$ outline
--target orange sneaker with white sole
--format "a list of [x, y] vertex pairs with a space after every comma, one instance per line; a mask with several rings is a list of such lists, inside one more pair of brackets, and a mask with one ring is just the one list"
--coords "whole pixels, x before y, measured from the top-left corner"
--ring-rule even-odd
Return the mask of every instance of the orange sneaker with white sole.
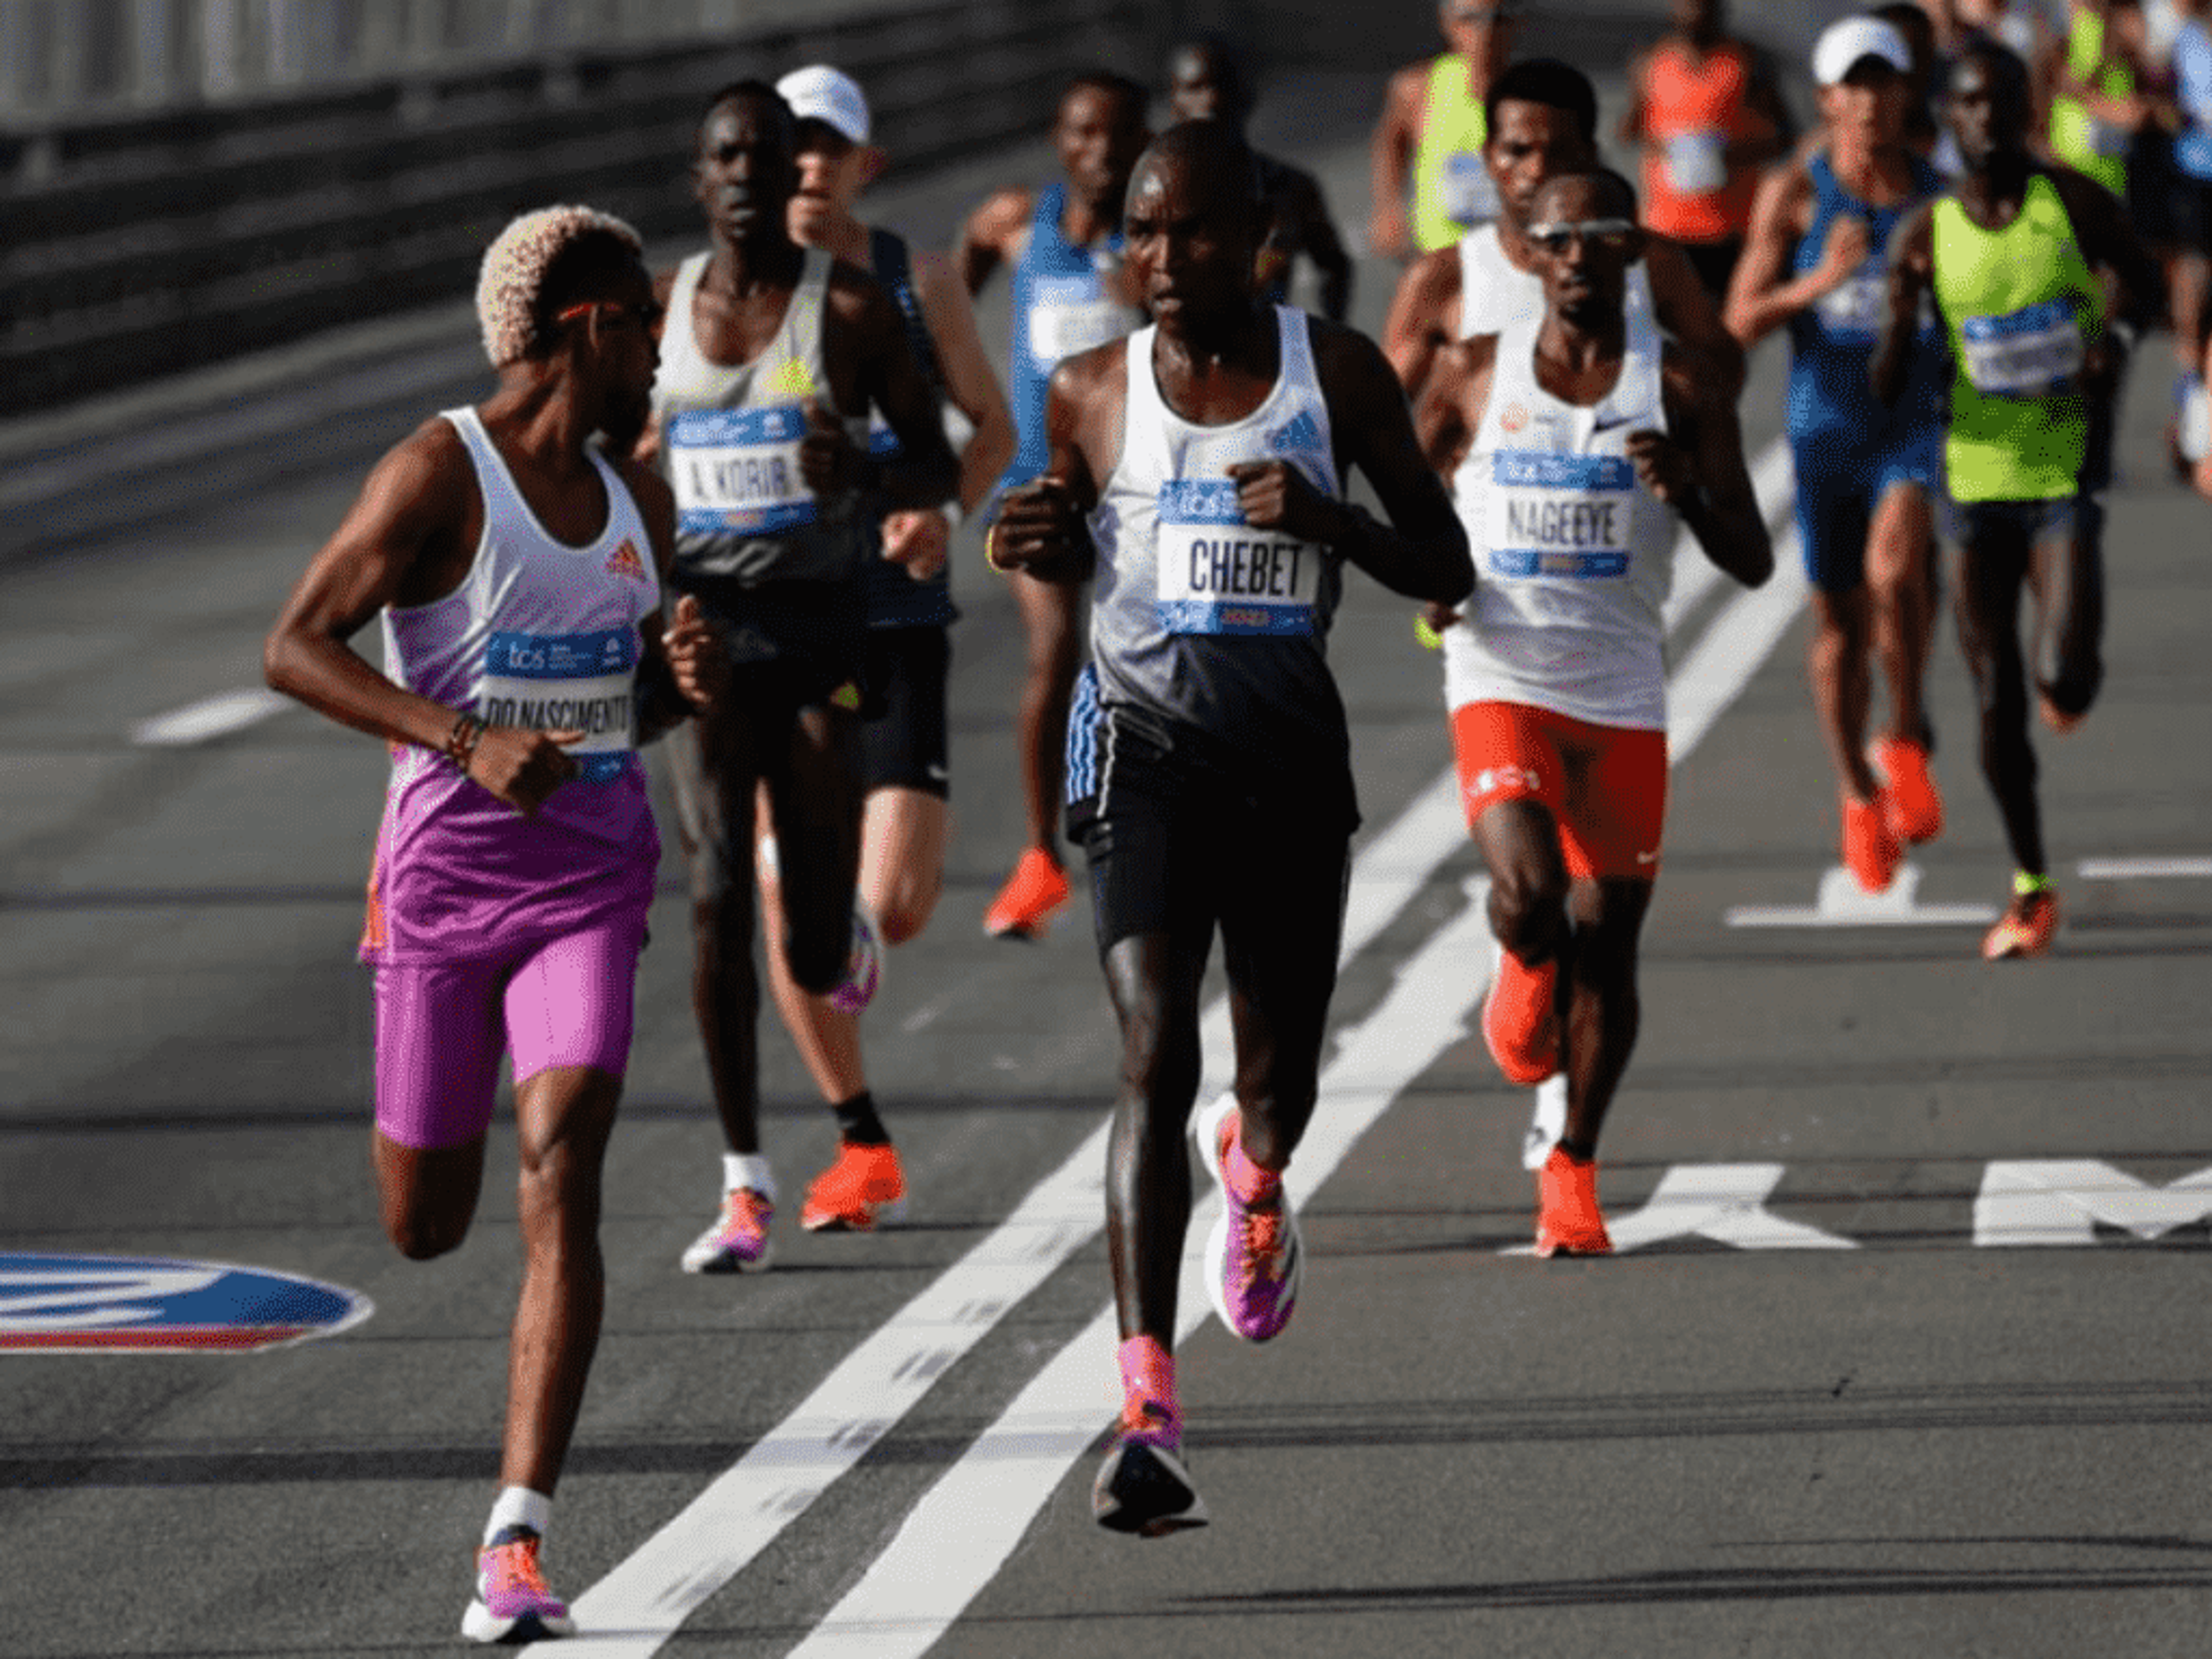
[[1841, 802], [1841, 854], [1843, 862], [1863, 892], [1873, 894], [1883, 893], [1892, 885], [1904, 854], [1901, 843], [1888, 824], [1885, 791], [1869, 802], [1846, 795]]
[[1984, 938], [1981, 951], [1985, 961], [2039, 957], [2050, 951], [2059, 928], [2060, 911], [2057, 892], [2048, 887], [2026, 893], [2015, 892], [2003, 914]]
[[1942, 801], [1929, 769], [1928, 751], [1923, 745], [1898, 738], [1883, 737], [1870, 745], [1869, 759], [1883, 785], [1881, 799], [1887, 827], [1899, 842], [1916, 845], [1933, 841], [1941, 835], [1944, 819]]
[[866, 1231], [884, 1222], [902, 1219], [906, 1208], [906, 1189], [900, 1161], [893, 1146], [861, 1146], [842, 1142], [836, 1160], [808, 1186], [799, 1218], [803, 1230]]
[[1534, 1249], [1537, 1256], [1610, 1255], [1613, 1248], [1597, 1200], [1595, 1162], [1574, 1159], [1563, 1148], [1554, 1146], [1537, 1176], [1539, 1207]]
[[1509, 951], [1502, 951], [1483, 1009], [1482, 1029], [1486, 1048], [1505, 1078], [1518, 1086], [1535, 1087], [1554, 1073], [1559, 1066], [1559, 1033], [1556, 1002], [1558, 965], [1551, 961], [1532, 969]]

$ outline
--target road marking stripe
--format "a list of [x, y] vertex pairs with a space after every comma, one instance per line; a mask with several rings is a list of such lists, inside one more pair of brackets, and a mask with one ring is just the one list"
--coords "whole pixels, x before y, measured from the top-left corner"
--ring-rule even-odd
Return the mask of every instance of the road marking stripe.
[[[787, 1659], [921, 1659], [999, 1571], [1073, 1463], [1092, 1447], [1114, 1413], [1115, 1317], [1111, 1303], [1060, 1351], [921, 1498], [865, 1574]], [[1492, 956], [1480, 878], [1469, 884], [1470, 904], [1430, 938], [1400, 973], [1380, 1009], [1349, 1033], [1321, 1082], [1328, 1109], [1316, 1114], [1285, 1180], [1292, 1202], [1299, 1207], [1403, 1089], [1462, 1036], [1489, 976]], [[1801, 563], [1777, 545], [1777, 574], [1764, 587], [1737, 595], [1712, 624], [1670, 684], [1670, 765], [1686, 758], [1778, 644], [1806, 592]], [[1178, 1341], [1213, 1316], [1200, 1275], [1204, 1241], [1219, 1202], [1211, 1190], [1194, 1207], [1179, 1296]], [[1687, 708], [1683, 729], [1674, 735], [1674, 710]], [[1454, 817], [1450, 846], [1464, 835]], [[1456, 1021], [1441, 1017], [1451, 1006], [1462, 1011]]]
[[[803, 1402], [640, 1548], [572, 1603], [580, 1633], [559, 1644], [574, 1659], [647, 1659], [913, 1408], [941, 1372], [970, 1350], [1015, 1304], [1102, 1230], [1107, 1126], [1103, 1122], [1004, 1222], [846, 1357]], [[1349, 962], [1367, 948], [1465, 838], [1455, 773], [1449, 767], [1358, 855], [1348, 898], [1341, 960]], [[1217, 998], [1202, 1019], [1202, 1042], [1209, 1060], [1202, 1100], [1226, 1087], [1230, 1044], [1226, 998]], [[1771, 520], [1788, 503], [1789, 475], [1772, 463], [1778, 442], [1759, 458], [1760, 504]], [[1097, 1431], [1103, 1410], [1089, 1389], [1079, 1444], [1054, 1462], [1033, 1510]], [[1478, 997], [1489, 973], [1488, 936], [1479, 904], [1469, 912], [1483, 932], [1479, 963], [1457, 971], [1456, 984]], [[1722, 657], [1698, 653], [1699, 673], [1741, 669], [1746, 679], [1761, 658], [1739, 654], [1741, 644]], [[1024, 1398], [1063, 1365], [1096, 1366], [1081, 1337], [1024, 1390]], [[1718, 712], [1714, 707], [1672, 750], [1685, 757]], [[1730, 619], [1753, 593], [1738, 596], [1709, 630], [1745, 631]], [[986, 1575], [963, 1595], [950, 1620], [1004, 1559], [993, 1555]], [[1302, 1166], [1320, 1174], [1320, 1151], [1301, 1146]], [[1182, 1298], [1196, 1319], [1206, 1316], [1203, 1292]], [[1424, 1030], [1431, 1036], [1440, 1026], [1431, 991]], [[1330, 1118], [1351, 1104], [1331, 1095]], [[1360, 1129], [1389, 1103], [1378, 1097]], [[965, 1572], [946, 1572], [947, 1582], [965, 1583]], [[1402, 969], [1394, 999], [1411, 978]], [[1190, 1237], [1205, 1238], [1194, 1219]]]
[[129, 730], [130, 741], [137, 746], [186, 747], [245, 729], [295, 705], [292, 700], [266, 688], [252, 688], [217, 694], [137, 723]]
[[2077, 866], [2077, 872], [2083, 879], [2117, 880], [2136, 878], [2212, 878], [2212, 857], [2173, 856], [2166, 857], [2125, 857], [2082, 860]]

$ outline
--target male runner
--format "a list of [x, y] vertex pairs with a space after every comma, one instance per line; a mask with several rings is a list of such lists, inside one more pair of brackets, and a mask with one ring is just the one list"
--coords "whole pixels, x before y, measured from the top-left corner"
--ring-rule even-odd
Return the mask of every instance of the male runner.
[[[1884, 313], [1887, 240], [1904, 216], [1942, 189], [1941, 177], [1907, 143], [1912, 61], [1906, 39], [1888, 23], [1862, 15], [1835, 22], [1819, 37], [1812, 60], [1826, 131], [1818, 147], [1769, 175], [1759, 191], [1748, 244], [1729, 292], [1726, 320], [1747, 349], [1778, 326], [1789, 328], [1792, 351], [1787, 416], [1796, 479], [1796, 514], [1814, 613], [1806, 664], [1814, 710], [1838, 781], [1843, 862], [1867, 892], [1890, 887], [1907, 844], [1930, 841], [1942, 830], [1942, 804], [1928, 768], [1932, 737], [1922, 687], [1930, 636], [1936, 509], [1942, 493], [1943, 398], [1948, 368], [1932, 316], [1915, 342], [1906, 392], [1893, 412], [1875, 398], [1867, 372]], [[1871, 694], [1870, 653], [1889, 688], [1889, 723], [1869, 752], [1865, 744]]]
[[2084, 718], [2101, 682], [2102, 583], [2100, 481], [2084, 474], [2098, 450], [2097, 424], [2110, 421], [2121, 318], [2155, 292], [2156, 277], [2115, 198], [2079, 174], [2039, 161], [2028, 150], [2029, 85], [2027, 66], [2008, 49], [1982, 41], [1968, 46], [1952, 74], [1946, 114], [1966, 169], [1953, 191], [1917, 210], [1899, 225], [1890, 247], [1886, 319], [1871, 368], [1876, 392], [1893, 407], [1905, 393], [1923, 303], [1931, 298], [1942, 319], [1953, 368], [1945, 452], [1949, 491], [1960, 506], [1959, 635], [1978, 693], [1981, 760], [2015, 865], [2010, 903], [1982, 943], [1987, 960], [2044, 954], [2057, 933], [2060, 910], [2045, 858], [2027, 711], [2030, 671], [2017, 620], [2023, 586], [2036, 595], [2039, 630], [2051, 633], [2051, 668], [2033, 672], [2045, 721], [2066, 732]]
[[[1451, 246], [1468, 229], [1493, 217], [1499, 211], [1492, 171], [1484, 163], [1492, 88], [1510, 58], [1518, 7], [1509, 0], [1439, 0], [1437, 20], [1449, 52], [1395, 72], [1389, 85], [1385, 105], [1370, 139], [1370, 251], [1377, 256], [1401, 258]], [[1409, 225], [1407, 209], [1410, 185], [1413, 211]]]
[[[1515, 319], [1532, 321], [1541, 315], [1544, 294], [1539, 258], [1525, 233], [1533, 198], [1547, 181], [1563, 173], [1586, 172], [1598, 165], [1596, 93], [1588, 76], [1565, 62], [1527, 59], [1506, 68], [1492, 88], [1484, 161], [1495, 183], [1498, 215], [1455, 244], [1421, 257], [1401, 276], [1386, 320], [1382, 345], [1409, 394], [1417, 398], [1437, 352], [1455, 340], [1496, 331]], [[1662, 330], [1706, 358], [1709, 371], [1734, 390], [1742, 380], [1741, 346], [1723, 325], [1717, 307], [1680, 250], [1662, 238], [1648, 237], [1646, 255], [1631, 287], [1631, 303], [1643, 303], [1647, 292]]]
[[1761, 168], [1790, 151], [1795, 125], [1764, 57], [1749, 43], [1729, 33], [1725, 0], [1672, 0], [1669, 31], [1630, 65], [1629, 106], [1619, 129], [1622, 140], [1640, 149], [1645, 224], [1681, 245], [1717, 303], [1728, 289], [1731, 272], [1744, 244]]
[[[647, 446], [675, 489], [678, 511], [674, 585], [698, 598], [732, 659], [732, 695], [672, 749], [672, 768], [691, 868], [695, 929], [694, 1000], [725, 1143], [720, 1214], [683, 1254], [686, 1272], [730, 1273], [766, 1265], [775, 1188], [758, 1131], [757, 979], [753, 957], [757, 793], [764, 787], [777, 847], [783, 927], [770, 945], [802, 990], [863, 1004], [877, 971], [872, 924], [854, 907], [860, 824], [858, 757], [868, 647], [861, 582], [866, 528], [886, 508], [936, 507], [956, 489], [959, 465], [945, 444], [935, 392], [912, 356], [900, 310], [872, 276], [793, 240], [788, 211], [798, 179], [796, 122], [773, 86], [747, 80], [715, 94], [699, 127], [693, 179], [712, 244], [656, 279], [667, 313], [653, 399], [657, 428]], [[870, 408], [880, 410], [902, 446], [890, 459], [864, 455]], [[916, 535], [883, 551], [924, 569], [943, 550]]]
[[[862, 830], [858, 894], [885, 946], [901, 945], [923, 931], [939, 895], [950, 826], [946, 694], [953, 605], [945, 557], [953, 518], [981, 506], [1014, 451], [1012, 421], [982, 346], [966, 293], [947, 260], [857, 218], [856, 203], [889, 160], [871, 141], [871, 115], [862, 88], [837, 69], [815, 64], [784, 76], [776, 84], [798, 122], [799, 185], [789, 208], [793, 240], [872, 273], [897, 303], [915, 359], [969, 421], [957, 510], [864, 509], [862, 576], [868, 628], [866, 682], [881, 706], [861, 727]], [[806, 1230], [867, 1230], [898, 1212], [907, 1195], [902, 1168], [870, 1091], [860, 1046], [858, 1013], [797, 986], [779, 952], [768, 952], [768, 976], [783, 1020], [841, 1130], [838, 1158], [811, 1183], [799, 1217]], [[772, 823], [763, 811], [758, 866], [765, 933], [780, 938], [783, 920]], [[896, 436], [878, 418], [871, 431], [871, 451], [886, 459], [899, 453]]]
[[[1301, 1244], [1281, 1179], [1314, 1108], [1356, 811], [1346, 716], [1323, 653], [1346, 561], [1414, 599], [1456, 601], [1472, 580], [1464, 538], [1413, 437], [1403, 396], [1373, 344], [1354, 332], [1259, 299], [1253, 260], [1266, 225], [1249, 149], [1221, 123], [1179, 124], [1145, 153], [1131, 184], [1128, 251], [1157, 325], [1062, 363], [1050, 386], [1048, 471], [1010, 495], [988, 544], [994, 560], [1072, 584], [1096, 573], [1091, 665], [1069, 732], [1071, 827], [1089, 856], [1101, 960], [1123, 1039], [1109, 1159], [1107, 1225], [1119, 1320], [1126, 1408], [1095, 1489], [1094, 1516], [1108, 1528], [1150, 1535], [1206, 1520], [1180, 1456], [1181, 1421], [1171, 1348], [1191, 1179], [1184, 1136], [1200, 1077], [1200, 986], [1217, 927], [1235, 1014], [1236, 1097], [1201, 1121], [1201, 1148], [1224, 1187], [1224, 1218], [1208, 1243], [1208, 1281], [1224, 1322], [1248, 1341], [1273, 1338], [1290, 1318], [1301, 1274]], [[1364, 471], [1389, 518], [1386, 526], [1343, 500], [1350, 469]]]
[[1679, 520], [1720, 568], [1749, 587], [1771, 574], [1772, 550], [1746, 471], [1733, 391], [1716, 382], [1696, 355], [1663, 342], [1649, 310], [1628, 303], [1631, 269], [1645, 247], [1632, 187], [1617, 173], [1591, 173], [1555, 178], [1534, 198], [1528, 236], [1543, 258], [1544, 315], [1454, 346], [1430, 391], [1431, 459], [1455, 471], [1455, 503], [1481, 559], [1474, 600], [1462, 611], [1433, 605], [1429, 622], [1444, 634], [1446, 696], [1466, 816], [1491, 875], [1490, 918], [1502, 951], [1482, 1018], [1486, 1045], [1509, 1080], [1531, 1087], [1565, 1070], [1565, 1129], [1537, 1171], [1536, 1254], [1606, 1254], [1611, 1247], [1595, 1191], [1597, 1137], [1638, 1035], [1638, 943], [1659, 866], [1667, 778], [1662, 619]]
[[[1273, 303], [1287, 303], [1295, 261], [1302, 255], [1314, 265], [1320, 278], [1320, 315], [1340, 323], [1348, 313], [1353, 275], [1352, 263], [1328, 211], [1319, 181], [1311, 173], [1255, 149], [1262, 198], [1270, 210], [1270, 223], [1260, 257], [1261, 293]], [[1218, 38], [1204, 37], [1177, 46], [1169, 59], [1170, 103], [1175, 120], [1222, 118], [1244, 137], [1255, 102], [1248, 77], [1237, 53]]]
[[[1037, 190], [1011, 188], [987, 199], [964, 223], [954, 257], [971, 295], [1003, 264], [1012, 268], [1012, 311], [1009, 379], [1019, 447], [1004, 483], [1028, 480], [1043, 469], [1047, 453], [1044, 421], [1048, 383], [1057, 362], [1128, 332], [1144, 320], [1134, 287], [1122, 266], [1121, 212], [1132, 167], [1146, 143], [1146, 93], [1123, 76], [1099, 71], [1077, 77], [1062, 95], [1053, 134], [1064, 178]], [[1041, 938], [1070, 892], [1058, 844], [1066, 722], [1079, 659], [1079, 611], [1072, 592], [1014, 569], [1006, 573], [1022, 615], [1028, 659], [1016, 731], [1029, 843], [984, 917], [984, 931], [996, 938]]]
[[[630, 1048], [635, 976], [660, 848], [635, 744], [714, 700], [720, 677], [713, 637], [688, 599], [664, 635], [659, 595], [672, 550], [674, 510], [666, 486], [626, 454], [649, 413], [656, 306], [634, 230], [582, 207], [556, 207], [517, 218], [488, 249], [477, 293], [483, 342], [501, 383], [489, 401], [429, 420], [379, 462], [341, 526], [307, 568], [268, 636], [269, 684], [391, 745], [394, 762], [372, 876], [362, 958], [376, 969], [376, 1104], [373, 1157], [386, 1231], [405, 1256], [427, 1260], [458, 1248], [473, 1218], [503, 1050], [513, 1054], [525, 1271], [513, 1330], [500, 1493], [486, 1528], [464, 1633], [480, 1643], [568, 1634], [574, 1623], [542, 1576], [538, 1558], [600, 1327], [605, 1273], [598, 1238], [601, 1169]], [[380, 617], [386, 672], [373, 668], [349, 642]]]

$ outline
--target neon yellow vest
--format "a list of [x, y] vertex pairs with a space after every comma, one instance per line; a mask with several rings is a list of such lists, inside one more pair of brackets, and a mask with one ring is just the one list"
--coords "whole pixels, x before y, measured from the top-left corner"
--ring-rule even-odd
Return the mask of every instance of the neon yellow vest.
[[2057, 500], [2075, 495], [2086, 452], [2087, 416], [2077, 380], [2085, 346], [2102, 332], [2102, 295], [2079, 248], [2064, 206], [2046, 173], [2032, 176], [2020, 212], [2004, 229], [1990, 231], [1975, 223], [1954, 197], [1939, 198], [1933, 209], [1934, 289], [1948, 331], [1954, 366], [1946, 455], [1949, 493], [1960, 501]]
[[[2058, 159], [2096, 180], [2117, 196], [2124, 197], [2130, 134], [2095, 118], [2080, 100], [2062, 95], [2052, 100], [2049, 131], [2051, 149]], [[2068, 42], [2067, 67], [2074, 79], [2094, 82], [2100, 91], [2115, 97], [2130, 95], [2135, 89], [2133, 73], [2123, 64], [2112, 64], [2098, 71], [2104, 57], [2105, 19], [2095, 11], [2084, 9], [2073, 15]]]
[[1482, 155], [1487, 130], [1484, 106], [1469, 94], [1470, 59], [1455, 52], [1437, 57], [1431, 64], [1421, 130], [1414, 159], [1414, 242], [1422, 252], [1452, 246], [1474, 225], [1497, 216], [1497, 198]]

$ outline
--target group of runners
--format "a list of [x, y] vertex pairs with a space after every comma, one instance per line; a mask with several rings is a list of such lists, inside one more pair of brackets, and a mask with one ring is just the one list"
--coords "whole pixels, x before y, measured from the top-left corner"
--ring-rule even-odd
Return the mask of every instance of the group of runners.
[[[468, 1229], [502, 1054], [512, 1054], [526, 1265], [511, 1359], [500, 1490], [465, 1632], [504, 1641], [573, 1628], [538, 1564], [598, 1330], [599, 1172], [628, 1061], [637, 959], [659, 846], [639, 748], [667, 733], [681, 839], [690, 864], [696, 1019], [725, 1146], [714, 1223], [682, 1255], [697, 1273], [765, 1267], [777, 1192], [760, 1133], [756, 939], [775, 1000], [841, 1130], [837, 1158], [808, 1188], [801, 1225], [863, 1231], [896, 1214], [906, 1182], [861, 1057], [859, 1028], [883, 951], [929, 921], [944, 868], [948, 787], [946, 569], [965, 520], [1015, 594], [1029, 648], [1017, 723], [1029, 842], [985, 919], [997, 934], [1034, 936], [1068, 900], [1063, 836], [1086, 855], [1097, 949], [1122, 1038], [1106, 1181], [1124, 1406], [1097, 1474], [1093, 1510], [1105, 1528], [1152, 1537], [1204, 1522], [1184, 1456], [1173, 1348], [1200, 1071], [1200, 986], [1218, 935], [1236, 1042], [1232, 1094], [1198, 1115], [1199, 1155], [1219, 1185], [1206, 1281], [1224, 1323], [1264, 1342], [1285, 1328], [1300, 1291], [1297, 1219], [1282, 1183], [1316, 1104], [1358, 808], [1346, 714], [1326, 654], [1351, 566], [1418, 607], [1419, 630], [1440, 648], [1449, 738], [1499, 953], [1480, 1024], [1501, 1073], [1565, 1102], [1535, 1160], [1538, 1254], [1610, 1250], [1595, 1176], [1599, 1136], [1638, 1032], [1638, 945], [1662, 857], [1667, 789], [1662, 607], [1685, 534], [1723, 573], [1747, 586], [1775, 565], [1736, 409], [1747, 349], [1790, 331], [1789, 425], [1806, 564], [1816, 596], [1808, 667], [1840, 792], [1843, 856], [1879, 889], [1894, 878], [1902, 848], [1940, 830], [1922, 677], [1940, 584], [1937, 532], [1956, 502], [1960, 634], [1978, 690], [1983, 767], [2012, 843], [2014, 893], [1983, 945], [1991, 959], [2048, 950], [2058, 922], [2036, 803], [2031, 708], [2059, 730], [2087, 713], [2099, 686], [2100, 492], [2118, 367], [2133, 325], [2156, 313], [2156, 273], [2125, 212], [2029, 144], [2033, 86], [2026, 64], [1986, 34], [1964, 38], [1947, 76], [1948, 185], [1916, 145], [1923, 68], [1905, 32], [1875, 13], [1830, 27], [1812, 62], [1821, 123], [1802, 140], [1714, 0], [1683, 0], [1673, 31], [1632, 76], [1643, 189], [1601, 160], [1596, 93], [1557, 60], [1513, 58], [1512, 7], [1447, 0], [1438, 16], [1454, 51], [1393, 81], [1374, 142], [1376, 250], [1408, 257], [1379, 344], [1344, 323], [1352, 264], [1310, 174], [1255, 152], [1250, 82], [1218, 40], [1179, 47], [1169, 64], [1170, 122], [1148, 132], [1152, 95], [1119, 75], [1073, 81], [1060, 100], [1056, 179], [983, 202], [948, 256], [869, 226], [859, 202], [887, 161], [849, 76], [825, 65], [736, 83], [708, 101], [691, 163], [708, 246], [649, 273], [636, 234], [608, 216], [554, 207], [516, 219], [486, 252], [477, 295], [497, 392], [439, 416], [393, 449], [311, 565], [270, 632], [269, 678], [392, 748], [362, 957], [376, 969], [376, 1118], [373, 1147], [387, 1231], [410, 1256], [453, 1249]], [[1009, 393], [1001, 393], [969, 300], [1003, 265], [1011, 275]], [[1890, 690], [1889, 721], [1867, 744], [1875, 667]], [[353, 647], [372, 621], [384, 635], [381, 672]], [[2023, 640], [2024, 591], [2048, 624]]]

